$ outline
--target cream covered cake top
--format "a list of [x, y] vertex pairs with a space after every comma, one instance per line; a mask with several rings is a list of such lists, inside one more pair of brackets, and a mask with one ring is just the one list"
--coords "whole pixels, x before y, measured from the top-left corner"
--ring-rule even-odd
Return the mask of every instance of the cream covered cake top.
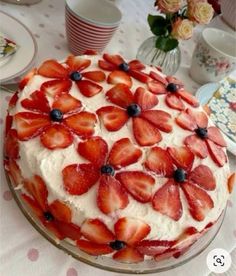
[[[24, 191], [23, 197], [34, 210], [44, 224], [48, 227], [61, 239], [67, 237], [76, 241], [78, 247], [88, 253], [95, 255], [113, 253], [113, 258], [119, 261], [141, 262], [145, 255], [158, 257], [163, 251], [168, 250], [175, 253], [183, 249], [176, 241], [182, 240], [191, 234], [198, 235], [215, 222], [225, 207], [228, 196], [227, 180], [229, 175], [228, 161], [225, 151], [226, 145], [221, 133], [212, 123], [195, 98], [186, 91], [182, 82], [173, 77], [162, 74], [157, 68], [145, 66], [136, 60], [127, 63], [121, 56], [104, 54], [103, 56], [87, 55], [76, 57], [70, 56], [63, 62], [48, 60], [27, 75], [20, 84], [21, 91], [14, 95], [10, 103], [7, 119], [7, 137], [5, 146], [9, 173], [14, 182]], [[150, 244], [157, 242], [158, 246], [150, 254]]]

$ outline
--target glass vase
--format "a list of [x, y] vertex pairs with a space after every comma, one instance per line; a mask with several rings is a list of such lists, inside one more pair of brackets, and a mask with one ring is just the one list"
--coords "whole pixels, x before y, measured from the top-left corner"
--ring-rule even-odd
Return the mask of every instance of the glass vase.
[[162, 50], [155, 47], [155, 45], [157, 37], [155, 36], [149, 38], [142, 43], [138, 50], [137, 55], [137, 59], [138, 59], [142, 62], [147, 65], [159, 66], [162, 68], [162, 72], [167, 75], [172, 75], [176, 73], [180, 65], [181, 59], [181, 52], [179, 46], [171, 51], [165, 52]]

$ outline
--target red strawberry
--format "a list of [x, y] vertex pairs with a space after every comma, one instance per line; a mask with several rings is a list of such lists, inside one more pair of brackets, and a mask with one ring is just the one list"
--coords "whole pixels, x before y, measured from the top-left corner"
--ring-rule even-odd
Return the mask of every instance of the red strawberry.
[[29, 206], [37, 216], [38, 217], [42, 219], [43, 215], [43, 211], [38, 203], [33, 199], [27, 195], [25, 194], [23, 194], [21, 195], [23, 199]]
[[210, 168], [204, 165], [200, 165], [196, 167], [195, 167], [193, 171], [190, 174], [188, 179], [199, 185], [201, 187], [205, 189], [206, 190], [214, 190], [216, 187], [216, 181]]
[[160, 130], [164, 131], [165, 132], [171, 132], [172, 130], [172, 128], [171, 115], [164, 111], [160, 110], [146, 110], [148, 111], [144, 111], [141, 115], [141, 117], [149, 122], [155, 126]]
[[179, 250], [170, 248], [165, 251], [161, 253], [155, 255], [155, 259], [158, 263], [159, 262], [163, 260], [169, 259], [172, 257], [173, 257], [174, 254], [179, 252]]
[[163, 186], [157, 190], [153, 197], [152, 204], [154, 209], [161, 213], [162, 214], [167, 216], [171, 218], [176, 221], [177, 221], [181, 218], [182, 214], [182, 205], [180, 199], [179, 187], [175, 184], [174, 180], [170, 179]]
[[92, 242], [85, 240], [78, 240], [77, 243], [78, 248], [83, 251], [91, 255], [93, 255], [95, 256], [109, 254], [113, 252], [113, 249], [108, 245], [100, 244], [96, 244]]
[[161, 148], [157, 147], [153, 147], [149, 152], [147, 155], [147, 156], [146, 160], [144, 164], [146, 168], [150, 170], [155, 172], [157, 174], [164, 175], [162, 176], [172, 177], [174, 170], [173, 163], [168, 151], [164, 150]]
[[52, 109], [58, 109], [63, 113], [71, 113], [79, 111], [81, 109], [82, 105], [80, 101], [69, 94], [65, 93], [60, 94], [62, 95], [56, 97], [55, 101], [53, 102]]
[[124, 62], [123, 58], [119, 55], [110, 55], [106, 53], [103, 55], [104, 60], [118, 66], [122, 63], [124, 63]]
[[47, 81], [42, 84], [40, 88], [40, 90], [47, 94], [47, 95], [52, 97], [54, 98], [61, 95], [61, 93], [66, 92], [68, 93], [70, 91], [72, 84], [73, 83], [69, 80], [50, 80], [52, 81]]
[[12, 126], [13, 118], [13, 116], [9, 115], [9, 112], [8, 112], [6, 117], [5, 124], [5, 137], [6, 137], [8, 133]]
[[175, 120], [178, 125], [184, 129], [188, 130], [193, 131], [196, 129], [197, 129], [197, 125], [194, 119], [195, 118], [191, 118], [193, 117], [189, 115], [186, 111], [182, 111], [176, 118]]
[[221, 147], [217, 145], [213, 142], [208, 139], [207, 138], [206, 142], [208, 150], [213, 160], [218, 166], [223, 167], [224, 165], [227, 161], [227, 157], [224, 151]]
[[122, 109], [112, 106], [107, 106], [99, 109], [96, 112], [100, 118], [100, 119], [103, 123], [106, 129], [110, 131], [116, 131], [123, 127], [126, 122], [127, 122], [129, 118], [127, 112]]
[[168, 83], [163, 74], [158, 72], [151, 71], [149, 74], [150, 76], [151, 77], [155, 80], [159, 82], [160, 82], [166, 86], [167, 84], [168, 86]]
[[154, 95], [148, 91], [141, 87], [138, 87], [134, 95], [135, 102], [140, 106], [142, 110], [145, 110], [150, 109], [157, 105], [158, 103], [158, 98]]
[[8, 168], [7, 168], [9, 172], [9, 176], [10, 176], [12, 180], [14, 185], [17, 186], [21, 184], [22, 184], [23, 178], [21, 172], [21, 171], [18, 165], [14, 159], [9, 159]]
[[121, 107], [126, 108], [131, 104], [134, 103], [134, 99], [133, 95], [130, 90], [128, 86], [120, 83], [116, 85], [112, 88], [106, 93], [106, 97], [107, 97], [109, 101]]
[[81, 227], [81, 233], [84, 237], [92, 242], [99, 244], [107, 244], [114, 240], [115, 240], [115, 238], [113, 234], [101, 220], [97, 219], [88, 219], [84, 221]]
[[179, 90], [178, 93], [179, 96], [189, 104], [193, 106], [194, 107], [198, 107], [199, 105], [199, 103], [196, 97], [192, 95], [188, 92], [187, 92], [184, 90]]
[[201, 138], [194, 134], [194, 135], [187, 136], [184, 141], [184, 143], [191, 151], [192, 152], [197, 156], [201, 158], [206, 158], [208, 156], [208, 152], [207, 147], [205, 141], [201, 139]]
[[108, 152], [108, 148], [107, 144], [102, 138], [98, 137], [93, 137], [84, 142], [80, 142], [78, 145], [78, 149], [77, 149], [79, 154], [86, 159], [97, 166], [101, 166], [105, 162], [105, 158]]
[[14, 115], [14, 117], [16, 125], [17, 135], [20, 140], [24, 141], [36, 136], [40, 134], [46, 126], [50, 125], [51, 123], [48, 116], [46, 115], [30, 113], [31, 112], [21, 112]]
[[229, 193], [232, 193], [234, 185], [235, 185], [236, 179], [236, 173], [233, 173], [229, 176], [227, 184]]
[[168, 83], [172, 83], [176, 84], [179, 88], [183, 88], [184, 86], [182, 82], [173, 76], [167, 76], [166, 79], [168, 82]]
[[[174, 246], [175, 249], [180, 250], [179, 254], [183, 254], [185, 251], [185, 249], [188, 249], [201, 235], [197, 230], [196, 228], [192, 227], [187, 227], [180, 235], [177, 239], [177, 240]], [[177, 257], [176, 254], [177, 256], [176, 252], [174, 256]]]
[[64, 121], [68, 127], [69, 127], [78, 135], [84, 138], [86, 138], [92, 136], [94, 132], [94, 128], [97, 121], [96, 117], [93, 113], [89, 113], [89, 112], [84, 111], [66, 118]]
[[91, 62], [91, 60], [83, 58], [80, 56], [75, 56], [71, 55], [70, 57], [69, 55], [66, 61], [66, 63], [69, 67], [71, 72], [76, 71], [80, 71], [90, 66]]
[[227, 145], [220, 130], [218, 128], [214, 127], [210, 127], [207, 129], [207, 133], [208, 139], [209, 139], [216, 144], [223, 147], [226, 147]]
[[130, 69], [133, 70], [141, 70], [145, 69], [145, 65], [144, 65], [138, 60], [133, 60], [128, 63], [130, 64], [128, 64]]
[[142, 240], [137, 246], [138, 251], [144, 255], [150, 256], [154, 256], [158, 254], [160, 254], [167, 250], [169, 248], [173, 246], [176, 242], [177, 241], [159, 240]]
[[86, 71], [88, 72], [84, 72], [83, 71], [82, 76], [89, 79], [90, 80], [97, 82], [101, 82], [105, 80], [106, 78], [106, 76], [104, 72], [100, 71]]
[[108, 160], [109, 164], [113, 166], [115, 169], [119, 169], [119, 168], [128, 166], [129, 165], [137, 162], [142, 155], [142, 151], [137, 147], [127, 138], [124, 138], [119, 140], [114, 143], [110, 152], [109, 158]]
[[91, 49], [87, 49], [89, 50], [84, 51], [83, 55], [97, 55], [98, 54], [97, 51]]
[[137, 249], [129, 247], [127, 247], [118, 251], [113, 255], [113, 259], [120, 262], [125, 263], [138, 263], [143, 261], [144, 259], [144, 257]]
[[25, 99], [21, 101], [21, 105], [25, 108], [29, 110], [36, 111], [40, 111], [44, 113], [48, 113], [50, 112], [50, 108], [49, 103], [43, 91], [34, 91], [30, 96], [30, 98]]
[[99, 60], [98, 63], [99, 67], [102, 69], [110, 71], [113, 71], [117, 69], [117, 66], [109, 62], [103, 60]]
[[72, 223], [67, 223], [59, 221], [54, 221], [54, 224], [56, 228], [59, 232], [62, 237], [65, 238], [67, 238], [66, 237], [76, 241], [80, 239], [81, 235], [80, 231], [80, 227]]
[[149, 234], [151, 230], [150, 226], [141, 220], [134, 218], [129, 217], [124, 217], [122, 218], [121, 218], [115, 223], [114, 228], [116, 236], [117, 239], [126, 243], [131, 246], [133, 246], [137, 244], [142, 240]]
[[32, 78], [33, 76], [37, 74], [37, 70], [38, 69], [34, 68], [30, 71], [29, 71], [19, 83], [19, 87], [22, 91], [27, 84]]
[[194, 219], [198, 221], [203, 221], [208, 212], [214, 207], [214, 203], [209, 195], [203, 189], [199, 188], [195, 185], [187, 182], [184, 182], [181, 186], [187, 199], [189, 207], [189, 211]]
[[191, 170], [194, 160], [194, 156], [192, 152], [186, 147], [168, 147], [168, 152], [171, 156], [173, 160], [177, 167], [181, 168], [188, 171]]
[[78, 87], [80, 91], [83, 95], [87, 97], [91, 97], [101, 92], [103, 88], [99, 85], [95, 83], [88, 80], [80, 80], [82, 81], [77, 81], [76, 84]]
[[99, 189], [98, 187], [97, 205], [101, 211], [105, 214], [109, 214], [117, 210], [122, 209], [123, 209], [128, 205], [129, 201], [128, 196], [125, 190], [122, 186], [121, 183], [111, 176], [107, 176], [103, 175], [100, 180]]
[[68, 77], [69, 71], [55, 60], [47, 60], [40, 66], [38, 70], [38, 74], [39, 74], [42, 76], [50, 78], [56, 78], [63, 79]]
[[166, 97], [165, 100], [167, 105], [171, 108], [175, 109], [180, 110], [180, 111], [185, 109], [184, 105], [181, 99], [179, 99], [176, 95], [172, 94], [169, 93]]
[[198, 127], [202, 128], [206, 128], [208, 125], [208, 119], [205, 113], [204, 112], [194, 111], [193, 109], [189, 109], [188, 107], [187, 112], [195, 121]]
[[141, 82], [146, 83], [151, 79], [147, 74], [137, 70], [129, 70], [129, 75], [138, 80]]
[[133, 86], [132, 85], [132, 81], [130, 77], [126, 72], [116, 70], [112, 72], [111, 72], [108, 77], [107, 82], [111, 84], [124, 84], [128, 86], [129, 87]]
[[44, 130], [40, 137], [41, 143], [47, 148], [51, 150], [61, 148], [65, 148], [72, 144], [73, 140], [73, 137], [70, 131], [62, 125], [58, 124], [53, 124]]
[[62, 172], [64, 189], [70, 194], [73, 195], [80, 195], [86, 193], [98, 180], [100, 175], [99, 174], [98, 170], [91, 164], [84, 164], [76, 165], [78, 164], [73, 164], [64, 168]]
[[116, 174], [116, 178], [120, 181], [127, 190], [136, 200], [140, 202], [145, 203], [150, 201], [152, 196], [152, 189], [155, 183], [155, 179], [151, 176], [143, 172], [139, 171], [131, 171], [129, 172], [123, 172]]
[[19, 156], [19, 143], [17, 137], [17, 133], [15, 129], [10, 129], [6, 137], [5, 144], [5, 155], [9, 158], [17, 159]]
[[148, 88], [152, 93], [157, 94], [164, 94], [168, 93], [166, 91], [165, 85], [157, 81], [153, 80], [149, 81], [147, 84]]
[[49, 210], [50, 212], [56, 220], [61, 221], [67, 223], [71, 223], [72, 213], [69, 207], [64, 203], [58, 200], [54, 200], [49, 206]]
[[15, 107], [19, 97], [18, 96], [18, 91], [16, 91], [11, 98], [8, 105], [9, 110], [10, 110]]
[[139, 145], [144, 146], [150, 146], [155, 144], [162, 140], [162, 137], [158, 129], [152, 124], [148, 122], [148, 121], [141, 118], [133, 118], [133, 130], [134, 136]]

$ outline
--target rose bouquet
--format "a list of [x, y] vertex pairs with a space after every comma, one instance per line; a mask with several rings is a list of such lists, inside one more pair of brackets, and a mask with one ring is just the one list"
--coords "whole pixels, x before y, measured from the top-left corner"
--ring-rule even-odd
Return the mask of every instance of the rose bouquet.
[[159, 15], [148, 15], [148, 22], [151, 30], [154, 35], [157, 36], [156, 43], [155, 47], [166, 52], [170, 51], [177, 47], [179, 42], [177, 41], [180, 39], [186, 40], [191, 38], [193, 33], [193, 29], [195, 25], [200, 24], [208, 24], [214, 15], [214, 11], [211, 5], [205, 0], [189, 0], [185, 1], [177, 0], [156, 0], [154, 5], [161, 14]]

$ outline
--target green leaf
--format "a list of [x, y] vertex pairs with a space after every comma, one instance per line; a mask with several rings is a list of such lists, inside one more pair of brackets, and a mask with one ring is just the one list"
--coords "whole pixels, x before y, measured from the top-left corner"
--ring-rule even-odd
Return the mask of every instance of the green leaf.
[[178, 46], [178, 40], [173, 38], [167, 37], [158, 37], [156, 41], [156, 48], [163, 50], [165, 52], [171, 51], [172, 50]]
[[161, 35], [165, 35], [167, 31], [167, 26], [168, 22], [164, 17], [156, 15], [150, 15], [149, 13], [148, 18], [148, 22], [151, 30], [153, 34], [157, 35], [157, 36]]

